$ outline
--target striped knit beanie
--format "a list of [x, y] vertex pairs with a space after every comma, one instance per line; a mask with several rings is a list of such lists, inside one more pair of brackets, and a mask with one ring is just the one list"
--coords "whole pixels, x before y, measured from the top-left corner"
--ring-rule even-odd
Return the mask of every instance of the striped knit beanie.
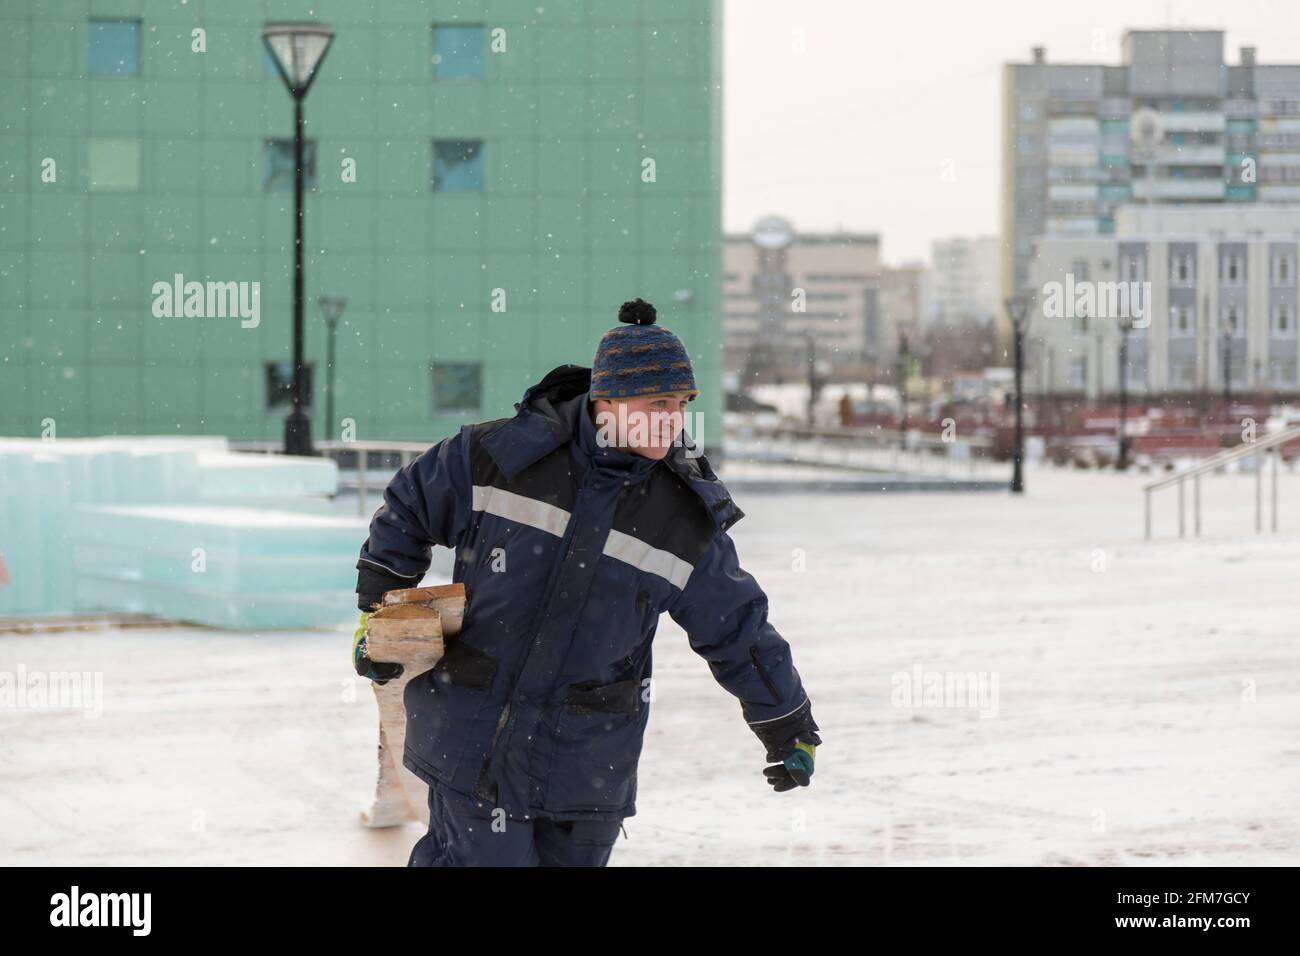
[[638, 298], [623, 303], [619, 311], [619, 321], [626, 324], [608, 330], [600, 340], [592, 369], [590, 399], [630, 398], [676, 391], [690, 391], [698, 395], [689, 354], [678, 337], [665, 327], [655, 325], [656, 311], [653, 305]]

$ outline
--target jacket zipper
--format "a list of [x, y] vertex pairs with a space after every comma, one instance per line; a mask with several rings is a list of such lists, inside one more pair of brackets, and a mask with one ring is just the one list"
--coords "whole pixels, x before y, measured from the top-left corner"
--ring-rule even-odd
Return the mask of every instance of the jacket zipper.
[[759, 650], [757, 642], [750, 647], [750, 655], [754, 665], [760, 677], [773, 699], [774, 703], [780, 704], [782, 700], [778, 693], [776, 688], [761, 663], [759, 656]]
[[[523, 674], [527, 662], [554, 598], [556, 580], [572, 552], [576, 537], [577, 521], [571, 521], [572, 527], [566, 529], [567, 544], [562, 558], [555, 571], [556, 577], [549, 582], [549, 591], [546, 602], [538, 618], [537, 627], [533, 630], [529, 643], [519, 667], [519, 675]], [[485, 780], [491, 764], [493, 753], [511, 712], [512, 699], [507, 700], [479, 774], [479, 780]], [[574, 511], [576, 515], [581, 494], [591, 473], [589, 468], [580, 484], [574, 503]]]

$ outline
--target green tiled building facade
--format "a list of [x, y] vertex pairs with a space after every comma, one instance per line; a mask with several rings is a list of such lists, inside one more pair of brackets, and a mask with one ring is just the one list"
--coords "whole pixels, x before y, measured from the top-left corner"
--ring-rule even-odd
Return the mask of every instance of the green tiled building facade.
[[[52, 419], [58, 436], [147, 433], [281, 437], [292, 336], [292, 101], [261, 46], [264, 22], [317, 19], [334, 27], [336, 37], [304, 106], [316, 180], [305, 201], [306, 344], [316, 438], [340, 437], [324, 420], [326, 328], [316, 301], [321, 294], [348, 298], [337, 338], [335, 418], [354, 420], [357, 439], [434, 439], [469, 421], [510, 415], [522, 389], [558, 363], [588, 364], [623, 300], [639, 295], [657, 304], [661, 322], [680, 334], [694, 358], [707, 445], [721, 430], [720, 188], [720, 0], [5, 0], [0, 18], [0, 434], [37, 436]], [[260, 322], [219, 315], [158, 317], [153, 286], [180, 274], [187, 283], [260, 283]]]

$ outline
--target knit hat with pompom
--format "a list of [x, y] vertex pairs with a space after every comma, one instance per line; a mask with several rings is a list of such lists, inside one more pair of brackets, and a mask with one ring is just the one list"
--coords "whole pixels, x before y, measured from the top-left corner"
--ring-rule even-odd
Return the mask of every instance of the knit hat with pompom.
[[592, 369], [590, 399], [632, 398], [677, 391], [689, 391], [698, 396], [690, 358], [682, 342], [667, 328], [655, 324], [656, 308], [640, 298], [622, 303], [618, 317], [621, 325], [607, 331], [600, 339]]

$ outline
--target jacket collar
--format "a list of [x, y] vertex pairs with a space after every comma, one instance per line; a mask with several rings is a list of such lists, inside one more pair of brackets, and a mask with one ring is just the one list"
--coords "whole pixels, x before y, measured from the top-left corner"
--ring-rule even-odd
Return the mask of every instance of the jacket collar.
[[595, 426], [587, 409], [591, 368], [569, 364], [558, 366], [524, 392], [520, 402], [515, 403], [516, 416], [484, 437], [482, 445], [509, 479], [559, 446], [573, 441], [577, 455], [589, 464], [645, 478], [657, 467], [667, 467], [701, 498], [719, 531], [725, 531], [744, 516], [689, 435], [683, 435], [682, 442], [673, 446], [663, 460], [657, 461], [613, 448], [601, 448], [595, 442]]

